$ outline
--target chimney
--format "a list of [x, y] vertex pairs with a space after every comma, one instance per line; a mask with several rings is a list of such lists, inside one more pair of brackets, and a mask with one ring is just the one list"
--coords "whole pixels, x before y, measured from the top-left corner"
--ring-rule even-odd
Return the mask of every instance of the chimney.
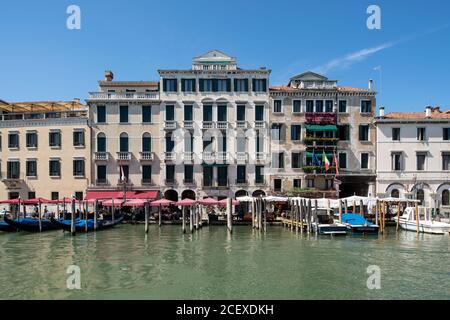
[[371, 79], [369, 79], [368, 84], [368, 88], [371, 92], [373, 89], [373, 80]]
[[105, 81], [109, 81], [109, 82], [113, 80], [114, 76], [112, 71], [107, 70], [106, 72], [105, 70]]
[[425, 114], [426, 118], [431, 118], [432, 116], [432, 108], [431, 106], [427, 106], [425, 110]]
[[379, 115], [380, 117], [384, 117], [385, 115], [385, 108], [382, 106], [380, 106], [379, 111]]

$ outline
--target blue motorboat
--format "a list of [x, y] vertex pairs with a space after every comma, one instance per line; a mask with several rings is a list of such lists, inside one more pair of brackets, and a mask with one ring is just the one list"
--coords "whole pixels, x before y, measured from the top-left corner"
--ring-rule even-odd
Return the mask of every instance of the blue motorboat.
[[379, 227], [378, 225], [374, 224], [367, 220], [362, 216], [358, 214], [351, 213], [347, 213], [342, 215], [342, 223], [346, 225], [348, 229], [352, 231], [354, 233], [360, 233], [369, 234], [378, 233]]
[[[78, 232], [95, 231], [94, 224], [94, 219], [83, 220], [78, 218], [75, 222], [75, 231]], [[101, 230], [111, 228], [122, 222], [124, 217], [120, 215], [120, 217], [114, 220], [115, 221], [109, 220], [97, 220], [97, 226], [96, 230]], [[71, 231], [71, 220], [67, 219], [66, 220], [60, 219], [59, 220], [52, 218], [51, 221], [54, 225], [67, 231]]]

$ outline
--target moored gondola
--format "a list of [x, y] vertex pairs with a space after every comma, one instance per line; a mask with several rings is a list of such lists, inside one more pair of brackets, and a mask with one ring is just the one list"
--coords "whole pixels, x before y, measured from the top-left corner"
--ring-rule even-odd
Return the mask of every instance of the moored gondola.
[[9, 232], [17, 231], [17, 228], [14, 227], [2, 220], [0, 220], [0, 231]]
[[[75, 228], [76, 232], [80, 232], [93, 231], [95, 230], [94, 225], [94, 219], [82, 220], [75, 220]], [[123, 215], [113, 221], [111, 220], [97, 220], [97, 226], [96, 230], [102, 230], [106, 229], [111, 228], [122, 222], [123, 218]], [[71, 220], [64, 220], [62, 219], [58, 220], [51, 217], [51, 221], [54, 225], [67, 231], [71, 231]], [[87, 228], [85, 227], [87, 223]]]
[[25, 218], [11, 219], [7, 216], [5, 216], [4, 219], [7, 224], [16, 229], [30, 232], [34, 232], [47, 231], [59, 229], [59, 227], [51, 222], [49, 219], [42, 219], [40, 227], [39, 219], [29, 218]]

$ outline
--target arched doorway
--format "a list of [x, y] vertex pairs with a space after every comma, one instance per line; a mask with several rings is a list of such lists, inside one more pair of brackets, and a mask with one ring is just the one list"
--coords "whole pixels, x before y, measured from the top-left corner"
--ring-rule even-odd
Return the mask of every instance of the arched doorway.
[[420, 201], [420, 205], [423, 205], [424, 204], [424, 200], [425, 196], [424, 191], [423, 189], [418, 189], [417, 192], [416, 199]]
[[192, 190], [184, 190], [182, 193], [181, 198], [182, 200], [188, 198], [186, 199], [196, 200], [196, 195], [194, 191]]
[[450, 191], [448, 190], [444, 190], [442, 193], [442, 205], [445, 206], [449, 206], [450, 204]]
[[391, 192], [391, 197], [395, 198], [399, 198], [400, 197], [400, 193], [398, 189], [393, 189]]
[[238, 190], [237, 192], [236, 190], [235, 197], [235, 198], [239, 197], [248, 196], [248, 192], [245, 190]]
[[173, 201], [178, 201], [178, 194], [176, 190], [170, 189], [168, 190], [166, 190], [164, 194], [164, 198]]
[[255, 190], [252, 194], [253, 197], [257, 197], [262, 196], [264, 197], [266, 195], [264, 191], [262, 190]]

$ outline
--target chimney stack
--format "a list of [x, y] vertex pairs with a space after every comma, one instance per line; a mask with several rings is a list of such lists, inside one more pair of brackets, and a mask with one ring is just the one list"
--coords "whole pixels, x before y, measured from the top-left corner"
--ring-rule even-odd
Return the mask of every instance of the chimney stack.
[[431, 118], [432, 116], [432, 108], [431, 106], [427, 106], [425, 110], [425, 114], [426, 118]]
[[385, 108], [382, 106], [380, 106], [379, 111], [379, 115], [380, 117], [384, 117], [385, 115]]
[[368, 84], [368, 88], [371, 92], [373, 89], [373, 80], [371, 79], [369, 79]]
[[105, 70], [105, 81], [109, 81], [109, 82], [113, 80], [114, 76], [112, 71], [107, 70], [106, 72]]

